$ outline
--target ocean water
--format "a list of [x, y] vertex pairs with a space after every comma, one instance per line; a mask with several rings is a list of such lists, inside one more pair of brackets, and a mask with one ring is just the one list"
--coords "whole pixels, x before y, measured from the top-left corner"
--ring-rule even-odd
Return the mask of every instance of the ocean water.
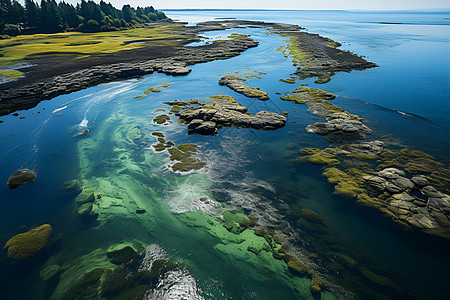
[[[141, 78], [104, 84], [42, 102], [35, 108], [0, 118], [0, 183], [0, 240], [3, 244], [14, 235], [34, 226], [49, 223], [60, 240], [26, 262], [11, 263], [2, 252], [0, 283], [0, 299], [64, 299], [69, 286], [94, 268], [114, 269], [106, 255], [106, 250], [119, 244], [132, 245], [137, 251], [153, 244], [179, 262], [180, 270], [174, 278], [195, 290], [189, 298], [200, 296], [206, 299], [334, 299], [343, 290], [353, 291], [360, 299], [388, 297], [411, 299], [410, 294], [423, 295], [432, 299], [448, 298], [450, 282], [449, 242], [403, 230], [376, 210], [357, 206], [354, 201], [332, 195], [333, 188], [322, 175], [322, 167], [305, 164], [294, 164], [285, 156], [291, 142], [297, 148], [326, 146], [321, 137], [304, 131], [306, 126], [321, 119], [302, 106], [280, 100], [275, 93], [290, 91], [301, 83], [340, 95], [333, 103], [365, 118], [377, 136], [386, 134], [401, 144], [424, 151], [450, 164], [450, 98], [450, 37], [448, 12], [400, 12], [396, 13], [279, 11], [166, 11], [169, 17], [192, 23], [219, 18], [232, 18], [296, 24], [342, 43], [342, 49], [353, 51], [378, 64], [378, 68], [334, 75], [329, 83], [318, 86], [310, 79], [291, 85], [278, 81], [291, 75], [297, 68], [276, 49], [284, 44], [284, 39], [259, 28], [242, 28], [202, 34], [211, 39], [220, 39], [233, 32], [249, 34], [261, 44], [237, 57], [193, 66], [190, 75], [180, 77], [152, 74]], [[188, 136], [186, 126], [179, 126], [174, 116], [170, 125], [157, 125], [151, 122], [161, 108], [170, 111], [163, 101], [201, 99], [222, 93], [232, 96], [253, 113], [263, 110], [289, 113], [287, 126], [276, 131], [224, 128], [214, 137]], [[310, 256], [320, 272], [339, 288], [312, 295], [309, 290], [310, 278], [293, 275], [284, 262], [274, 259], [268, 251], [250, 252], [248, 247], [261, 247], [266, 241], [249, 230], [236, 234], [227, 230], [220, 221], [225, 212], [236, 209], [259, 216], [259, 222], [280, 233], [287, 233], [294, 237], [293, 248], [302, 257]], [[161, 131], [174, 144], [195, 143], [199, 148], [199, 156], [208, 163], [205, 169], [193, 174], [176, 174], [168, 170], [168, 153], [154, 152], [150, 146], [156, 142], [152, 131]], [[247, 98], [217, 84], [220, 77], [234, 72], [260, 74], [261, 79], [253, 78], [247, 82], [269, 93], [271, 100], [265, 102]], [[73, 195], [61, 193], [61, 185], [72, 178], [103, 196], [95, 201], [96, 219], [79, 217]], [[325, 235], [303, 231], [297, 224], [302, 207], [318, 212], [326, 222], [329, 233]], [[37, 180], [19, 189], [9, 191], [5, 182], [13, 172], [27, 167], [37, 173]], [[361, 278], [361, 267], [389, 278], [395, 283], [395, 288]], [[41, 280], [38, 273], [45, 267], [54, 264], [62, 266], [60, 272], [50, 281]], [[345, 254], [358, 262], [356, 267], [338, 267], [335, 256]], [[135, 99], [145, 91], [164, 82], [172, 83], [160, 92]], [[154, 287], [151, 295], [166, 299], [179, 299]], [[214, 206], [198, 200], [209, 196]], [[87, 135], [78, 134], [86, 128], [91, 128]], [[137, 214], [135, 209], [145, 209], [145, 214]]]

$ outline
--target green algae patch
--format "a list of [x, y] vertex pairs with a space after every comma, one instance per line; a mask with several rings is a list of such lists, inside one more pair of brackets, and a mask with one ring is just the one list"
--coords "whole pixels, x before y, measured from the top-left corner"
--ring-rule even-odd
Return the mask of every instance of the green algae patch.
[[226, 211], [223, 213], [224, 223], [224, 227], [228, 230], [233, 233], [238, 234], [245, 230], [247, 228], [240, 225], [242, 223], [246, 223], [250, 222], [250, 219], [240, 211], [236, 211], [234, 212], [230, 211]]
[[288, 33], [281, 33], [280, 36], [288, 38], [285, 40], [286, 44], [287, 45], [277, 48], [277, 51], [281, 52], [286, 58], [290, 57], [292, 60], [292, 64], [295, 66], [299, 66], [297, 65], [303, 66], [307, 64], [310, 58], [310, 55], [306, 52], [302, 51], [300, 45], [298, 41], [298, 37], [290, 34]]
[[195, 155], [197, 152], [197, 145], [193, 144], [182, 144], [175, 148], [169, 148], [168, 151], [170, 155], [170, 161], [176, 162], [169, 167], [174, 171], [183, 172], [188, 172], [201, 169], [206, 166], [206, 163], [197, 158]]
[[243, 34], [233, 33], [229, 35], [228, 38], [237, 39], [241, 39], [248, 38], [250, 35]]
[[162, 114], [164, 115], [159, 115], [154, 118], [153, 121], [154, 123], [159, 124], [159, 125], [164, 124], [170, 121], [170, 117], [167, 115], [166, 115]]
[[[175, 145], [173, 142], [167, 141], [162, 137], [157, 137], [158, 143], [153, 144], [152, 146], [156, 152], [160, 152], [170, 148], [174, 146]], [[157, 136], [164, 136], [162, 133], [158, 132], [156, 133], [159, 135], [154, 135], [152, 132], [152, 135]]]
[[340, 160], [336, 159], [336, 155], [326, 151], [328, 149], [322, 150], [314, 148], [304, 148], [300, 150], [300, 153], [305, 155], [305, 156], [297, 158], [296, 160], [302, 162], [306, 162], [318, 165], [326, 165], [331, 166], [340, 164]]
[[338, 195], [350, 198], [357, 198], [361, 194], [365, 192], [363, 187], [364, 181], [363, 176], [367, 174], [359, 170], [354, 168], [350, 169], [345, 172], [340, 170], [336, 168], [327, 168], [323, 173], [323, 175], [328, 178], [328, 182], [335, 185], [335, 189], [334, 193]]
[[162, 82], [155, 87], [148, 88], [148, 89], [144, 91], [142, 95], [136, 96], [132, 98], [134, 99], [142, 98], [150, 94], [155, 93], [159, 93], [163, 91], [163, 90], [171, 85], [171, 83], [167, 82]]
[[52, 228], [49, 224], [45, 224], [38, 227], [32, 229], [24, 233], [17, 234], [7, 241], [3, 249], [7, 249], [7, 254], [9, 258], [16, 260], [20, 260], [28, 258], [32, 256], [47, 246], [52, 232]]
[[0, 77], [2, 77], [13, 80], [16, 79], [20, 78], [24, 73], [20, 71], [16, 70], [0, 70]]
[[315, 88], [303, 87], [301, 87], [296, 90], [297, 93], [303, 93], [308, 95], [313, 98], [323, 100], [330, 100], [335, 99], [336, 96], [333, 94], [323, 90]]
[[320, 76], [314, 81], [314, 82], [318, 84], [323, 84], [328, 82], [332, 79], [331, 78], [329, 74], [324, 74]]
[[291, 77], [288, 79], [281, 79], [278, 81], [291, 84], [295, 84], [297, 78], [295, 77]]

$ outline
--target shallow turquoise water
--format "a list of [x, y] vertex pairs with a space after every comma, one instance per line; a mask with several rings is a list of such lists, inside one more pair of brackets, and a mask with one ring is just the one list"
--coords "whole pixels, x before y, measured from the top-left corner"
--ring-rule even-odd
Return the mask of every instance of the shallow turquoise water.
[[[0, 295], [5, 299], [48, 299], [57, 286], [39, 280], [39, 271], [46, 265], [57, 263], [69, 270], [76, 265], [85, 271], [93, 266], [112, 267], [101, 260], [95, 260], [96, 255], [116, 243], [130, 243], [141, 247], [156, 243], [182, 262], [196, 280], [204, 299], [311, 299], [308, 279], [296, 277], [287, 270], [285, 265], [262, 252], [258, 255], [240, 249], [235, 237], [203, 212], [187, 212], [196, 208], [193, 201], [199, 196], [210, 196], [224, 204], [225, 208], [242, 207], [283, 228], [290, 227], [297, 236], [297, 248], [300, 252], [321, 254], [321, 269], [335, 277], [336, 283], [350, 289], [359, 285], [358, 273], [351, 270], [335, 271], [328, 253], [338, 251], [356, 258], [361, 265], [386, 275], [407, 291], [442, 300], [449, 293], [449, 243], [402, 230], [375, 210], [356, 206], [353, 200], [340, 198], [332, 194], [333, 189], [322, 176], [320, 167], [304, 164], [292, 166], [285, 157], [286, 145], [293, 142], [300, 148], [326, 145], [320, 136], [307, 133], [303, 128], [319, 119], [301, 106], [279, 100], [274, 92], [286, 92], [296, 86], [277, 81], [288, 76], [297, 69], [276, 50], [284, 40], [255, 27], [228, 31], [249, 34], [261, 44], [232, 59], [196, 65], [189, 75], [181, 77], [153, 74], [137, 79], [105, 84], [43, 102], [33, 109], [18, 113], [26, 119], [12, 116], [1, 117], [0, 132], [0, 182], [5, 182], [16, 169], [29, 168], [39, 174], [36, 181], [16, 190], [8, 190], [6, 184], [0, 189], [0, 240], [4, 243], [22, 227], [50, 223], [56, 234], [63, 234], [59, 243], [25, 264], [10, 264], [6, 259], [1, 262], [2, 269]], [[330, 82], [319, 87], [340, 95], [334, 102], [352, 113], [364, 116], [377, 135], [388, 133], [406, 145], [419, 148], [449, 163], [449, 95], [448, 25], [439, 14], [428, 15], [356, 14], [343, 16], [338, 13], [303, 13], [300, 17], [295, 12], [173, 12], [174, 16], [191, 21], [224, 17], [295, 23], [341, 42], [350, 42], [342, 47], [356, 52], [379, 64], [380, 68], [335, 75]], [[177, 99], [203, 99], [220, 93], [232, 96], [252, 113], [262, 110], [277, 112], [289, 111], [288, 125], [280, 130], [269, 132], [230, 128], [221, 129], [215, 137], [187, 136], [186, 129], [175, 122], [167, 126], [151, 124], [157, 108], [169, 109], [162, 102]], [[198, 143], [201, 157], [208, 162], [208, 170], [192, 175], [174, 174], [166, 170], [167, 154], [154, 152], [148, 147], [155, 142], [151, 131], [160, 131], [177, 144], [189, 142]], [[104, 195], [98, 203], [99, 219], [93, 223], [77, 216], [73, 198], [62, 195], [59, 190], [63, 182], [75, 178]], [[271, 96], [271, 101], [250, 100], [216, 83], [223, 74], [250, 70], [268, 73], [260, 79], [251, 79], [248, 85], [259, 86]], [[325, 238], [301, 231], [296, 225], [299, 212], [304, 207], [318, 212], [329, 226], [332, 236]], [[132, 99], [162, 82], [172, 82], [170, 87], [140, 99]], [[397, 293], [369, 283], [365, 283], [372, 291], [385, 293], [392, 298], [399, 298]], [[392, 22], [400, 18], [416, 25], [385, 25], [373, 23], [378, 21]], [[77, 137], [84, 119], [92, 128], [88, 135]], [[136, 215], [135, 208], [146, 208], [146, 214]], [[288, 204], [291, 213], [287, 214], [282, 203]], [[417, 115], [406, 117], [395, 110]], [[322, 298], [330, 297], [330, 293], [323, 293]], [[317, 86], [310, 80], [305, 80], [311, 86]], [[204, 36], [216, 36], [216, 31]]]

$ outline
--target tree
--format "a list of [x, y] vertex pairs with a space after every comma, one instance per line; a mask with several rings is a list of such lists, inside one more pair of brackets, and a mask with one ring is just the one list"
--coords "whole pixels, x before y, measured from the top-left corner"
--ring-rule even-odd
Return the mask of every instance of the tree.
[[39, 26], [40, 14], [40, 9], [36, 3], [32, 0], [25, 0], [25, 10], [26, 22], [27, 26], [32, 28], [36, 28]]
[[41, 28], [42, 32], [47, 33], [54, 33], [62, 31], [62, 25], [61, 27], [62, 20], [55, 0], [41, 0]]
[[127, 22], [131, 22], [132, 18], [132, 13], [130, 5], [127, 4], [122, 7], [123, 19]]

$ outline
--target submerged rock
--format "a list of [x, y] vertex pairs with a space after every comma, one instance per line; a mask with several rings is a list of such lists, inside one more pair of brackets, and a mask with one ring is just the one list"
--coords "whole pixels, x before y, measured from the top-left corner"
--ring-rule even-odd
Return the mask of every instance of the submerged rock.
[[14, 189], [23, 185], [26, 183], [35, 181], [36, 175], [33, 171], [26, 169], [21, 169], [12, 174], [8, 180], [7, 184], [10, 189]]
[[86, 215], [91, 213], [92, 212], [93, 204], [89, 202], [87, 203], [81, 204], [77, 211], [78, 214], [81, 215]]
[[82, 189], [78, 180], [74, 179], [72, 180], [71, 180], [64, 182], [61, 188], [62, 193], [63, 192], [70, 193], [79, 193], [83, 190]]
[[95, 195], [93, 191], [89, 188], [85, 187], [81, 192], [75, 199], [75, 202], [79, 204], [81, 204], [89, 202], [94, 202], [95, 200]]
[[45, 281], [52, 279], [59, 271], [60, 270], [60, 266], [55, 264], [56, 265], [52, 265], [48, 266], [42, 270], [40, 272], [40, 278]]
[[124, 246], [124, 247], [114, 250], [109, 251], [108, 250], [107, 255], [111, 262], [112, 263], [120, 265], [131, 261], [132, 260], [137, 257], [137, 253], [132, 247], [128, 246]]
[[45, 224], [38, 227], [32, 229], [24, 233], [21, 233], [14, 236], [9, 240], [7, 242], [4, 249], [7, 249], [8, 254], [7, 254], [9, 258], [17, 260], [25, 259], [32, 256], [47, 246], [50, 236], [52, 232], [52, 228], [49, 224]]

